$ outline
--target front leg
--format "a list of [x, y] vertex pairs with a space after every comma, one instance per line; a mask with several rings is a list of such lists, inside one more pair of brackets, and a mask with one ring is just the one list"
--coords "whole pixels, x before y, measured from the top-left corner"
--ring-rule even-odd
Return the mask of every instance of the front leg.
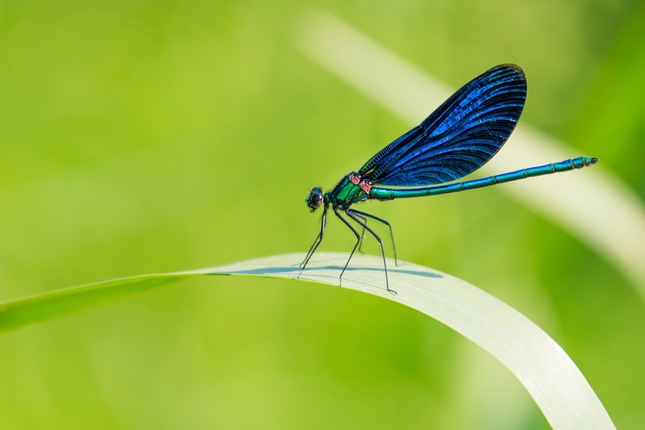
[[326, 226], [326, 222], [327, 206], [324, 206], [323, 213], [321, 219], [321, 225], [320, 230], [318, 235], [311, 246], [305, 258], [301, 264], [300, 263], [301, 270], [298, 276], [298, 279], [306, 267], [309, 261], [320, 244], [323, 240]]

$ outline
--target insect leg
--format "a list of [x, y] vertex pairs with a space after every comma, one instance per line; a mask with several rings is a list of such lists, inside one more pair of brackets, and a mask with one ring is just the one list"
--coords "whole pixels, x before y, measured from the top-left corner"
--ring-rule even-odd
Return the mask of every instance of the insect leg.
[[[386, 260], [383, 242], [378, 234], [359, 219], [354, 210], [349, 209], [345, 211], [348, 216], [360, 225], [372, 235], [378, 242], [381, 248], [381, 249], [386, 281], [386, 289], [390, 292], [395, 294], [397, 293], [389, 288], [389, 282], [388, 277]], [[371, 215], [361, 212], [360, 215], [372, 217]], [[377, 220], [379, 218], [373, 217]]]
[[[365, 230], [366, 229], [362, 228], [360, 240], [358, 248], [358, 252], [362, 253], [363, 255], [362, 246], [364, 239]], [[356, 214], [358, 217], [362, 219], [364, 223], [367, 223], [367, 219], [365, 216]]]
[[[353, 232], [356, 237], [357, 241], [354, 246], [346, 263], [339, 277], [339, 283], [342, 284], [342, 277], [358, 246], [360, 242], [360, 236], [356, 229], [343, 217], [341, 216], [336, 207], [333, 207], [334, 212], [339, 219]], [[346, 214], [348, 212], [345, 210]]]
[[363, 219], [370, 218], [380, 222], [384, 224], [389, 228], [392, 244], [395, 263], [398, 267], [398, 261], [393, 231], [391, 224], [387, 221], [371, 214], [353, 209], [349, 210], [356, 215], [360, 215]]
[[318, 235], [311, 246], [304, 260], [300, 265], [301, 269], [300, 273], [298, 276], [299, 278], [302, 272], [306, 267], [309, 261], [320, 244], [322, 242], [324, 235], [326, 224], [327, 207], [325, 205], [321, 219], [321, 224], [320, 231]]

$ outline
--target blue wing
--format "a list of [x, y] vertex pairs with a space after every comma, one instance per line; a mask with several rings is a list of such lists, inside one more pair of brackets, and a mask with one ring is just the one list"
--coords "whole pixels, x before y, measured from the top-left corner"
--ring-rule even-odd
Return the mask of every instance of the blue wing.
[[423, 186], [448, 182], [462, 177], [476, 170], [493, 157], [509, 137], [517, 124], [525, 103], [527, 88], [525, 74], [518, 66], [508, 64], [494, 67], [463, 86], [418, 126], [397, 139], [371, 158], [360, 170], [359, 174], [374, 184], [397, 186]]

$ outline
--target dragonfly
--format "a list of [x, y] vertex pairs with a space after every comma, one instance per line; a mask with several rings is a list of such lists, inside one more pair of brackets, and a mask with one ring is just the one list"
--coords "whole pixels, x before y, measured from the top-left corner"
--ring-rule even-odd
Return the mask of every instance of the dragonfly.
[[[305, 201], [312, 212], [323, 207], [319, 232], [300, 266], [302, 273], [324, 238], [329, 208], [356, 237], [356, 242], [339, 277], [339, 284], [355, 252], [361, 246], [365, 230], [379, 243], [382, 257], [387, 291], [394, 293], [389, 287], [386, 256], [383, 240], [368, 223], [369, 219], [389, 227], [396, 265], [398, 263], [392, 227], [388, 221], [366, 212], [355, 209], [352, 205], [370, 200], [388, 201], [396, 199], [438, 195], [485, 187], [526, 178], [579, 169], [595, 164], [599, 159], [583, 156], [549, 164], [526, 168], [510, 172], [462, 182], [453, 182], [479, 169], [497, 153], [512, 133], [519, 119], [526, 101], [527, 85], [525, 74], [519, 66], [512, 64], [503, 64], [490, 69], [463, 86], [418, 125], [392, 142], [366, 162], [360, 170], [349, 173], [330, 191], [323, 193], [321, 186], [312, 188]], [[360, 235], [353, 223], [363, 230]]]

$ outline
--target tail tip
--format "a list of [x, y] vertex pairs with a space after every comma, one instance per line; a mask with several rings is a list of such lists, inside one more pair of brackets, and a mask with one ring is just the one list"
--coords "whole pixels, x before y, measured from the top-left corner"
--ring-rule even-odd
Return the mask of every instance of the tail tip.
[[589, 165], [591, 165], [596, 164], [599, 160], [599, 159], [595, 157], [591, 157], [589, 160]]

